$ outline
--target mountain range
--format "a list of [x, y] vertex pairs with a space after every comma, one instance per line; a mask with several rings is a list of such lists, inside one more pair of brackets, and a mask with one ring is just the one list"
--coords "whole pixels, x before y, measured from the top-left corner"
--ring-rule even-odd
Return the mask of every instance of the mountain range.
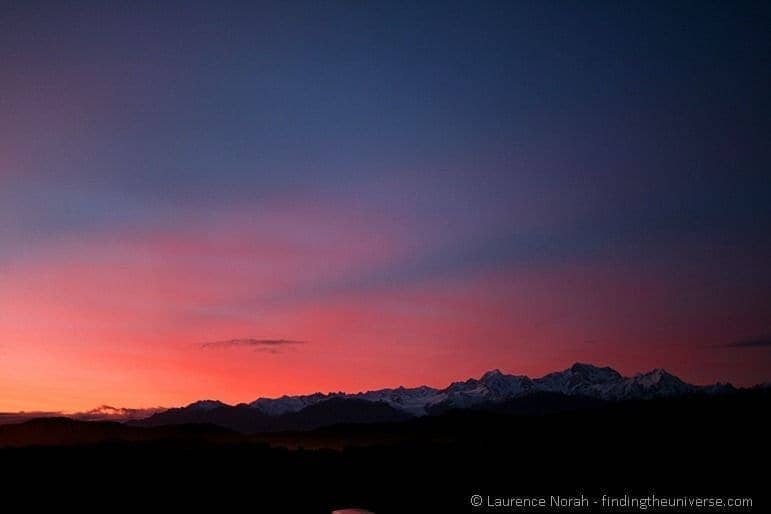
[[660, 368], [626, 378], [613, 368], [577, 363], [567, 369], [534, 379], [526, 376], [506, 374], [497, 369], [484, 373], [481, 377], [453, 383], [442, 389], [425, 386], [410, 388], [400, 387], [353, 393], [335, 392], [273, 398], [259, 398], [248, 404], [229, 405], [216, 400], [197, 401], [184, 407], [169, 409], [129, 423], [140, 426], [157, 426], [188, 423], [209, 423], [243, 432], [262, 432], [288, 430], [307, 430], [338, 423], [357, 423], [399, 421], [412, 417], [438, 414], [455, 409], [506, 410], [517, 413], [538, 413], [581, 408], [592, 405], [629, 400], [639, 400], [687, 395], [728, 393], [735, 389], [729, 384], [720, 383], [704, 386], [691, 385]]

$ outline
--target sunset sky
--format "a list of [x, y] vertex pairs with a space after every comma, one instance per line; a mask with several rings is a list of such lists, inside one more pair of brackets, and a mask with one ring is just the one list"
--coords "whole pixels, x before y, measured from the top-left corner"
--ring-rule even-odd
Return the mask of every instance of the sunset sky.
[[536, 377], [579, 361], [611, 366], [629, 374], [660, 366], [696, 384], [722, 380], [744, 385], [771, 380], [771, 18], [768, 2], [442, 2], [4, 2], [0, 8], [0, 410], [82, 410], [105, 404], [127, 407], [174, 406], [209, 397], [235, 403], [263, 396], [424, 384], [439, 386], [495, 368]]

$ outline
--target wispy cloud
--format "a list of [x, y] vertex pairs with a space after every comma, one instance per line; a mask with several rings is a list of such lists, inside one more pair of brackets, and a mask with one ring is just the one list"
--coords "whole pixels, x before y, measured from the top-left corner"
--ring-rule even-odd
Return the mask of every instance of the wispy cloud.
[[120, 422], [147, 418], [153, 414], [166, 410], [164, 407], [144, 408], [118, 408], [105, 405], [90, 410], [81, 412], [43, 411], [19, 412], [0, 412], [0, 425], [20, 423], [39, 418], [64, 417], [84, 421], [118, 421]]
[[286, 339], [268, 339], [242, 338], [240, 339], [235, 339], [206, 342], [201, 344], [201, 348], [207, 349], [247, 347], [257, 351], [272, 353], [279, 353], [282, 349], [307, 343], [307, 341]]
[[771, 347], [771, 335], [760, 336], [760, 337], [736, 341], [735, 341], [720, 345], [720, 347], [727, 348], [748, 348]]
[[103, 405], [96, 408], [83, 412], [78, 412], [67, 415], [75, 419], [90, 421], [97, 421], [110, 420], [123, 421], [141, 419], [146, 418], [158, 412], [166, 410], [167, 409], [162, 407], [146, 408], [128, 408], [114, 407], [107, 405]]

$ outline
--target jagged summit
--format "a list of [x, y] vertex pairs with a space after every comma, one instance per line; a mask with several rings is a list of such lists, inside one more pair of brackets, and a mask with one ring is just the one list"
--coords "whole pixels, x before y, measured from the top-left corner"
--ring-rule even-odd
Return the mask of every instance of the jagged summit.
[[190, 404], [185, 407], [189, 409], [200, 410], [211, 410], [228, 405], [218, 400], [200, 400]]
[[568, 369], [574, 373], [597, 375], [614, 376], [622, 376], [616, 370], [608, 366], [602, 367], [586, 363], [576, 362]]
[[504, 375], [498, 368], [496, 368], [486, 372], [481, 376], [480, 381], [484, 381], [488, 379], [492, 379], [496, 377]]
[[[597, 366], [589, 363], [577, 362], [565, 369], [536, 378], [506, 373], [496, 367], [482, 374], [479, 379], [473, 378], [454, 382], [442, 389], [433, 388], [425, 385], [411, 388], [402, 386], [356, 393], [334, 392], [272, 398], [261, 398], [240, 406], [253, 409], [270, 416], [277, 416], [300, 411], [308, 407], [333, 399], [347, 399], [385, 404], [399, 411], [416, 416], [424, 415], [437, 409], [464, 408], [487, 402], [500, 402], [539, 392], [591, 398], [606, 401], [616, 401], [630, 399], [644, 399], [697, 393], [712, 394], [729, 392], [734, 388], [729, 384], [717, 384], [706, 386], [695, 386], [687, 383], [664, 369], [658, 368], [627, 377], [608, 366]], [[189, 404], [185, 409], [200, 411], [212, 410], [227, 405], [216, 400], [205, 400]]]

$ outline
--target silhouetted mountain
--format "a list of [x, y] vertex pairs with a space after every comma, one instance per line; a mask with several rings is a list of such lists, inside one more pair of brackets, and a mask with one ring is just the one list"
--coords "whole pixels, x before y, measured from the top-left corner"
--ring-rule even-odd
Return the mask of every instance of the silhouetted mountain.
[[[771, 457], [766, 418], [771, 399], [769, 389], [753, 389], [718, 395], [689, 395], [617, 402], [538, 391], [506, 402], [494, 402], [483, 409], [451, 410], [441, 415], [414, 417], [399, 423], [340, 424], [312, 430], [246, 436], [207, 425], [142, 428], [109, 423], [48, 419], [0, 428], [0, 478], [6, 498], [17, 493], [31, 509], [48, 500], [56, 505], [69, 501], [101, 509], [116, 502], [132, 510], [225, 510], [241, 510], [246, 496], [260, 513], [326, 513], [349, 506], [361, 506], [380, 514], [411, 512], [493, 512], [470, 506], [470, 495], [546, 496], [584, 494], [591, 497], [655, 494], [658, 498], [690, 496], [752, 498], [754, 511], [762, 512], [770, 506], [765, 467]], [[45, 494], [29, 495], [28, 485], [46, 485]], [[545, 403], [553, 407], [552, 412], [534, 416]], [[84, 483], [90, 495], [84, 500]]]
[[[548, 374], [540, 378], [532, 379], [526, 376], [506, 374], [497, 369], [486, 372], [481, 377], [455, 382], [443, 389], [421, 386], [413, 388], [397, 387], [357, 393], [336, 392], [294, 396], [283, 396], [275, 399], [261, 398], [243, 406], [270, 417], [283, 416], [334, 400], [352, 400], [363, 409], [364, 402], [386, 404], [401, 413], [418, 416], [454, 409], [467, 408], [529, 396], [538, 392], [580, 397], [606, 401], [619, 401], [633, 399], [646, 399], [693, 394], [718, 394], [734, 390], [730, 384], [717, 384], [705, 386], [692, 385], [661, 369], [626, 377], [610, 367], [600, 367], [583, 363], [576, 363], [565, 370]], [[200, 422], [213, 422], [230, 427], [250, 427], [287, 426], [281, 422], [270, 421], [255, 413], [219, 411], [228, 406], [213, 399], [192, 403], [183, 409], [175, 409], [167, 416], [152, 416], [152, 423], [165, 419], [175, 423], [179, 420]], [[538, 398], [551, 398], [547, 395], [531, 397], [528, 402]], [[326, 408], [332, 408], [339, 403], [331, 403]], [[547, 405], [543, 407], [544, 412], [550, 411]], [[370, 410], [361, 415], [366, 418]], [[191, 413], [192, 409], [203, 412]], [[339, 418], [345, 422], [346, 415]]]
[[134, 426], [152, 426], [175, 425], [191, 423], [207, 423], [244, 433], [249, 433], [291, 430], [307, 430], [339, 423], [369, 423], [403, 421], [411, 416], [390, 406], [383, 402], [372, 402], [363, 400], [346, 398], [332, 398], [313, 404], [298, 411], [275, 415], [270, 415], [244, 404], [233, 406], [222, 405], [209, 408], [202, 408], [196, 403], [183, 408], [172, 409], [156, 414], [144, 420], [132, 422]]
[[344, 396], [344, 393], [331, 393], [327, 394], [319, 393], [315, 393], [310, 395], [290, 396], [283, 396], [275, 399], [263, 398], [258, 399], [249, 404], [249, 406], [270, 415], [279, 415], [291, 412], [296, 412], [308, 406], [333, 398]]
[[217, 400], [200, 400], [187, 405], [187, 408], [191, 410], [208, 411], [227, 406], [227, 404]]
[[374, 402], [357, 399], [334, 398], [307, 407], [298, 412], [289, 414], [279, 417], [282, 425], [282, 430], [305, 429], [311, 429], [341, 423], [375, 423], [403, 421], [413, 416], [398, 410], [383, 402]]
[[148, 418], [131, 422], [133, 426], [145, 426], [149, 427], [156, 426], [189, 424], [191, 423], [210, 424], [245, 433], [271, 430], [275, 430], [277, 419], [245, 405], [231, 406], [223, 404], [209, 408], [201, 408], [197, 402], [185, 407], [172, 409], [152, 415]]
[[[497, 369], [486, 372], [479, 378], [456, 382], [441, 390], [425, 386], [410, 388], [401, 387], [356, 393], [318, 393], [300, 396], [285, 396], [275, 399], [260, 398], [249, 404], [228, 405], [218, 400], [200, 400], [183, 407], [158, 411], [154, 409], [118, 409], [107, 406], [71, 416], [76, 419], [124, 421], [133, 426], [155, 426], [193, 424], [210, 424], [243, 433], [307, 430], [342, 423], [369, 423], [401, 421], [414, 416], [434, 415], [457, 409], [470, 409], [523, 414], [545, 414], [593, 407], [610, 402], [684, 396], [697, 394], [708, 395], [728, 394], [737, 391], [732, 385], [720, 383], [706, 386], [692, 385], [661, 369], [626, 377], [611, 368], [578, 363], [569, 368], [534, 379], [524, 376], [506, 374]], [[0, 416], [4, 423], [24, 421], [35, 415], [19, 414]], [[148, 417], [139, 418], [145, 412], [155, 412]]]

